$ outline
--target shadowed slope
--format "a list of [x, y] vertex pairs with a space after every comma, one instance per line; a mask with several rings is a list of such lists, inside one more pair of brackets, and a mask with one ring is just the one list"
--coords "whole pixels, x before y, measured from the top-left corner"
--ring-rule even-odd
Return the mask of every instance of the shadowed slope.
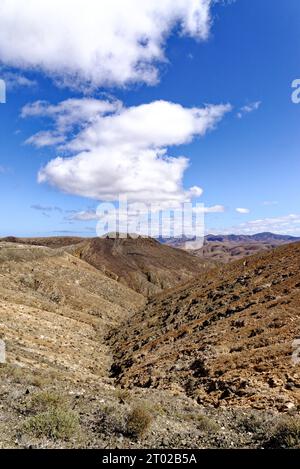
[[246, 262], [239, 261], [201, 275], [199, 279], [187, 285], [161, 295], [149, 302], [144, 311], [136, 313], [130, 321], [110, 335], [110, 343], [116, 353], [112, 372], [123, 386], [155, 387], [178, 390], [196, 398], [202, 403], [244, 405], [262, 408], [274, 405], [278, 408], [300, 404], [300, 376], [299, 363], [294, 365], [292, 361], [293, 343], [300, 335], [300, 243], [278, 248], [272, 252], [250, 258]]

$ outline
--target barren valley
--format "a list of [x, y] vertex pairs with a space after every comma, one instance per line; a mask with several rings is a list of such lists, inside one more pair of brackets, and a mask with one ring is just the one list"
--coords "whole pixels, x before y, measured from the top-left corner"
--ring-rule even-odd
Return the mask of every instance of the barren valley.
[[203, 255], [203, 259], [179, 249], [163, 245], [152, 239], [101, 239], [63, 238], [27, 239], [5, 238], [0, 243], [0, 337], [6, 344], [6, 363], [1, 364], [0, 444], [1, 448], [47, 448], [76, 447], [109, 448], [167, 448], [300, 447], [300, 372], [296, 340], [300, 338], [300, 243], [295, 243], [261, 250], [253, 256], [225, 264], [212, 262]]

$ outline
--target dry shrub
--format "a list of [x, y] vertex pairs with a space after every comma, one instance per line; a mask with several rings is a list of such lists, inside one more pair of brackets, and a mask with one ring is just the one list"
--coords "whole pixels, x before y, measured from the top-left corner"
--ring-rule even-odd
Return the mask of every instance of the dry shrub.
[[152, 422], [153, 418], [150, 412], [147, 407], [143, 406], [138, 406], [133, 408], [129, 415], [128, 415], [126, 424], [126, 428], [128, 435], [132, 437], [137, 439], [142, 437], [148, 430]]
[[28, 419], [23, 426], [24, 430], [38, 438], [45, 437], [52, 440], [69, 440], [74, 436], [79, 433], [80, 428], [78, 415], [74, 412], [61, 408], [55, 408], [45, 412], [40, 413]]

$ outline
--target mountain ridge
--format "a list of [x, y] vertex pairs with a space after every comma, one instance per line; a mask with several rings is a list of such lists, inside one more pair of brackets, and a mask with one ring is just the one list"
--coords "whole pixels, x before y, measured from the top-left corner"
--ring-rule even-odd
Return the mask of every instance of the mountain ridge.
[[45, 246], [52, 249], [60, 249], [67, 252], [80, 259], [85, 261], [109, 277], [146, 296], [151, 296], [175, 285], [192, 279], [196, 275], [212, 265], [209, 261], [199, 259], [187, 252], [159, 243], [156, 239], [145, 237], [112, 238], [105, 236], [100, 238], [77, 238], [69, 237], [31, 238], [4, 238], [2, 242], [20, 243], [27, 246]]

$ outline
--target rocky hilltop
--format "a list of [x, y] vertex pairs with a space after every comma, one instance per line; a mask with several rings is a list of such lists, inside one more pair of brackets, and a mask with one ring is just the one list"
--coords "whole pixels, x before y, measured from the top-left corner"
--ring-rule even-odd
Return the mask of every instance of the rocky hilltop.
[[210, 266], [210, 262], [198, 259], [189, 253], [162, 244], [151, 238], [136, 237], [120, 238], [111, 238], [107, 237], [100, 238], [72, 238], [65, 237], [20, 239], [16, 238], [7, 238], [3, 241], [35, 246], [41, 246], [58, 249], [62, 249], [93, 266], [107, 276], [145, 296], [150, 296], [190, 280]]

